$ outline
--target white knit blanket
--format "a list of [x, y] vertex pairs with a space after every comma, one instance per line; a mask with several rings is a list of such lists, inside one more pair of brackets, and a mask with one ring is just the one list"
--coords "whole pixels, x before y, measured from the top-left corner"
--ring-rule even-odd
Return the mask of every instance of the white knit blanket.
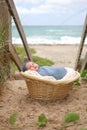
[[[39, 77], [41, 79], [54, 80], [55, 82], [56, 79], [52, 76], [42, 76], [36, 71], [30, 70], [28, 70], [24, 72], [27, 76], [30, 75], [30, 76]], [[59, 80], [67, 80], [69, 77], [69, 79], [74, 77], [75, 73], [75, 70], [71, 68], [65, 67], [66, 71], [67, 69], [67, 74], [61, 79]]]

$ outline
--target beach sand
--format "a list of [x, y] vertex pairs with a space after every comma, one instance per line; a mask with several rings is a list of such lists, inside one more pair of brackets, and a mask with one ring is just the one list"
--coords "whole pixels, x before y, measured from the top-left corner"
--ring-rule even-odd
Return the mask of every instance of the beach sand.
[[[8, 81], [4, 84], [4, 88], [0, 96], [0, 129], [3, 130], [10, 130], [9, 125], [9, 119], [10, 115], [14, 113], [18, 113], [18, 117], [15, 123], [16, 127], [19, 127], [15, 129], [20, 130], [41, 130], [41, 128], [38, 128], [36, 124], [37, 119], [38, 121], [38, 116], [41, 114], [45, 114], [48, 120], [48, 123], [46, 127], [43, 127], [43, 130], [59, 130], [59, 126], [60, 126], [63, 124], [64, 118], [67, 112], [75, 112], [79, 114], [80, 116], [80, 120], [76, 123], [72, 123], [66, 128], [62, 130], [79, 130], [82, 128], [86, 128], [87, 130], [87, 80], [81, 82], [81, 86], [78, 87], [74, 85], [66, 98], [62, 100], [58, 100], [54, 102], [47, 102], [35, 100], [30, 98], [26, 84], [24, 80], [11, 80], [13, 81]], [[74, 67], [74, 66], [76, 59], [78, 47], [78, 45], [31, 45], [30, 48], [34, 48], [36, 50], [36, 54], [34, 55], [40, 56], [44, 58], [47, 58], [55, 62], [55, 66], [57, 66], [62, 65], [60, 66]], [[83, 58], [87, 49], [87, 46], [85, 46], [84, 49], [82, 56]]]
[[[74, 68], [75, 66], [76, 61], [79, 47], [76, 43], [76, 45], [71, 45], [73, 44], [69, 45], [64, 44], [62, 45], [31, 45], [30, 48], [34, 48], [36, 51], [36, 55], [41, 57], [50, 59], [50, 60], [54, 61], [56, 67], [57, 66], [65, 66]], [[83, 49], [81, 58], [83, 59], [87, 50], [87, 46], [84, 46]]]

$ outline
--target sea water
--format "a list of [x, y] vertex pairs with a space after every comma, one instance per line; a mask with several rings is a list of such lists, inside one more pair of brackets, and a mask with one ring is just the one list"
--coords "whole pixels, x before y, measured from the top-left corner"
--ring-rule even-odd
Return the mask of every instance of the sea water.
[[[28, 44], [79, 44], [81, 39], [82, 32], [83, 26], [79, 26], [73, 25], [72, 26], [68, 25], [67, 26], [63, 25], [65, 26], [23, 26], [23, 28]], [[12, 26], [12, 42], [15, 44], [22, 44], [22, 42], [19, 34], [17, 30], [16, 26]], [[87, 44], [87, 38], [85, 41], [85, 44]]]

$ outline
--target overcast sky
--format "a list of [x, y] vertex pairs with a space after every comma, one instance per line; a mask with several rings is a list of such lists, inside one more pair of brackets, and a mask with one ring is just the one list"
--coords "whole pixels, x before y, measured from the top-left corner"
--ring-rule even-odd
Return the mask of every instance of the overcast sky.
[[19, 16], [23, 25], [83, 25], [84, 23], [85, 18], [87, 13], [87, 0], [14, 0]]

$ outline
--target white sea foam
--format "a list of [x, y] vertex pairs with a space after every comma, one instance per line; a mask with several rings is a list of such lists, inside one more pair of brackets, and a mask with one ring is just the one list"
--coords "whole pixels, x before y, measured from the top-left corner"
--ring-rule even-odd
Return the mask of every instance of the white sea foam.
[[[67, 36], [63, 36], [59, 39], [54, 39], [46, 37], [39, 37], [33, 36], [35, 37], [27, 37], [27, 42], [30, 44], [79, 44], [81, 39], [80, 37], [75, 37]], [[22, 44], [22, 42], [20, 38], [17, 38], [13, 37], [12, 40], [14, 44]], [[87, 44], [87, 39], [86, 37], [85, 44]]]
[[[23, 26], [23, 30], [24, 29], [27, 40], [28, 43], [31, 44], [79, 44], [81, 40], [82, 28], [82, 26], [73, 26], [75, 25], [69, 26], [64, 26], [60, 25], [62, 26]], [[22, 44], [22, 42], [20, 38], [19, 37], [16, 27], [14, 26], [12, 30], [13, 42], [13, 43], [18, 44]], [[87, 44], [87, 37], [85, 43]]]

